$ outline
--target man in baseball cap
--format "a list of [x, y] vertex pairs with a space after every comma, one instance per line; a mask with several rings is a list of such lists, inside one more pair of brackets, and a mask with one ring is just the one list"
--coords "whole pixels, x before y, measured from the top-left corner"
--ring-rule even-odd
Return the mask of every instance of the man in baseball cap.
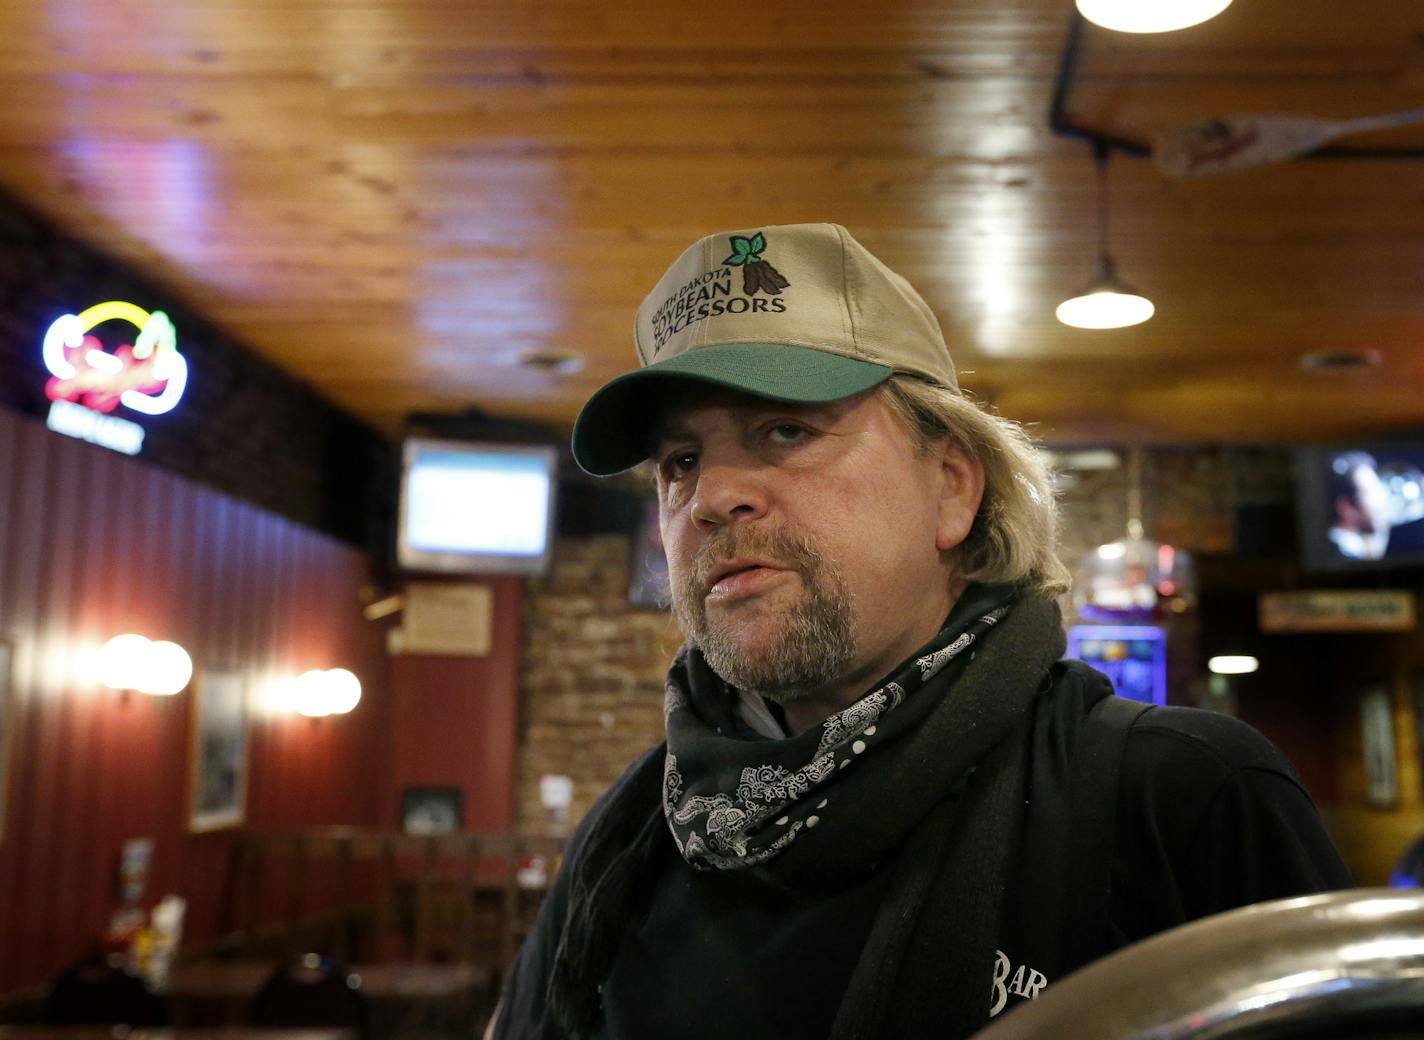
[[783, 402], [820, 403], [844, 399], [884, 383], [895, 372], [909, 373], [952, 391], [958, 388], [955, 370], [934, 314], [912, 286], [873, 256], [838, 225], [817, 224], [708, 236], [684, 252], [644, 301], [637, 314], [635, 338], [641, 369], [609, 382], [587, 402], [576, 423], [573, 440], [575, 458], [590, 474], [611, 475], [646, 459], [646, 423], [659, 391], [673, 381], [696, 381]]
[[607, 476], [649, 461], [655, 476], [675, 614], [687, 640], [667, 674], [666, 742], [636, 761], [580, 825], [536, 925], [507, 980], [493, 1037], [728, 1038], [962, 1037], [1101, 953], [1193, 917], [1265, 899], [1351, 883], [1293, 769], [1265, 739], [1236, 721], [1185, 709], [1151, 710], [1115, 698], [1105, 677], [1062, 656], [1064, 639], [1056, 595], [1066, 590], [1051, 482], [1024, 432], [965, 398], [936, 318], [918, 293], [836, 224], [748, 228], [704, 237], [678, 258], [639, 309], [635, 333], [640, 369], [610, 381], [588, 400], [573, 429], [573, 455], [587, 472]]

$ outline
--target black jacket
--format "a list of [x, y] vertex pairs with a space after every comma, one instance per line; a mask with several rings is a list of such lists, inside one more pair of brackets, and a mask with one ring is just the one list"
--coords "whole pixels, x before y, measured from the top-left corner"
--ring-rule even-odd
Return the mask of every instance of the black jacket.
[[[1110, 691], [1103, 676], [1075, 662], [1062, 662], [1053, 670], [1053, 688], [1035, 716], [1029, 750], [1024, 848], [1016, 851], [994, 963], [984, 965], [984, 997], [995, 1014], [1029, 998], [1091, 958], [1187, 921], [1249, 903], [1351, 886], [1351, 881], [1294, 770], [1275, 748], [1251, 727], [1219, 714], [1183, 708], [1155, 708], [1136, 719], [1122, 745], [1111, 848], [1073, 861], [1069, 833], [1095, 807], [1076, 804], [1070, 766], [1090, 708]], [[602, 989], [603, 1017], [597, 1037], [613, 1040], [823, 1039], [828, 1033], [891, 871], [889, 862], [875, 864], [861, 880], [835, 893], [804, 893], [771, 887], [745, 872], [696, 872], [677, 855], [670, 837]], [[566, 871], [562, 871], [506, 983], [496, 1038], [519, 1038], [537, 1015], [567, 907]], [[1110, 869], [1111, 887], [1108, 918], [1089, 925], [1090, 936], [1073, 934], [1085, 879]], [[578, 857], [586, 821], [569, 845], [568, 858]]]

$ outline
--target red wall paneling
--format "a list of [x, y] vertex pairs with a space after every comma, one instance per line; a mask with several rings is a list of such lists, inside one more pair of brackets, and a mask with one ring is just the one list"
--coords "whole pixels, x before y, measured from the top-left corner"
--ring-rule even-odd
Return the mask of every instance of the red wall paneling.
[[507, 575], [477, 579], [493, 589], [491, 654], [481, 657], [404, 654], [393, 660], [391, 759], [391, 789], [382, 812], [387, 826], [399, 825], [400, 793], [407, 786], [456, 787], [463, 792], [464, 826], [467, 831], [494, 833], [514, 830], [518, 698], [521, 579]]
[[349, 667], [363, 681], [362, 703], [349, 716], [312, 720], [280, 712], [255, 710], [249, 737], [247, 826], [258, 827], [382, 823], [388, 774], [389, 674], [382, 629], [362, 619], [358, 593], [368, 574], [364, 555], [323, 535], [125, 457], [51, 433], [35, 421], [0, 410], [0, 635], [14, 642], [7, 802], [0, 848], [0, 993], [43, 981], [87, 950], [115, 906], [117, 857], [125, 839], [148, 836], [156, 840], [146, 899], [174, 891], [189, 900], [184, 945], [209, 942], [231, 925], [227, 919], [236, 832], [188, 833], [187, 808], [192, 689], [168, 699], [103, 689], [86, 670], [86, 654], [120, 631], [178, 641], [197, 666], [242, 671], [255, 698], [271, 680], [315, 667]]

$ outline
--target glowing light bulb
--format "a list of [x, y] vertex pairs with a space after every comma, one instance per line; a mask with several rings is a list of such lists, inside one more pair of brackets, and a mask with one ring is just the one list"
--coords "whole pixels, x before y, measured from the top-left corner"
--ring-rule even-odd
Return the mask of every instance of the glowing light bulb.
[[156, 641], [149, 645], [142, 683], [137, 687], [143, 693], [164, 696], [175, 695], [187, 687], [192, 676], [193, 666], [189, 654], [178, 644], [168, 641]]
[[358, 678], [349, 670], [339, 668], [326, 671], [330, 709], [332, 714], [347, 714], [356, 707], [361, 698], [361, 685]]
[[292, 683], [292, 708], [303, 716], [315, 718], [331, 714], [329, 687], [325, 672], [316, 668], [303, 673]]
[[1204, 22], [1218, 15], [1229, 6], [1232, 0], [1130, 0], [1077, 0], [1077, 8], [1084, 17], [1095, 24], [1115, 31], [1135, 33], [1155, 33], [1179, 30]]
[[107, 641], [100, 650], [98, 668], [100, 679], [106, 686], [117, 690], [140, 689], [146, 676], [146, 664], [151, 641], [144, 636], [130, 633], [116, 636]]
[[1127, 327], [1145, 322], [1153, 316], [1155, 308], [1150, 300], [1137, 294], [1106, 289], [1091, 290], [1062, 302], [1056, 310], [1057, 320], [1069, 326], [1087, 329], [1110, 329]]
[[1245, 655], [1221, 655], [1210, 658], [1208, 662], [1208, 668], [1212, 673], [1224, 675], [1241, 674], [1248, 674], [1257, 671], [1259, 666], [1258, 659], [1253, 656]]

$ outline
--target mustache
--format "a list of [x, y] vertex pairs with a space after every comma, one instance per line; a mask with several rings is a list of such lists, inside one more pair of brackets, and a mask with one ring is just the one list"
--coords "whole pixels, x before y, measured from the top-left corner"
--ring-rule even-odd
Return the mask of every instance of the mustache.
[[726, 527], [714, 532], [697, 552], [691, 574], [694, 587], [702, 594], [709, 592], [712, 574], [717, 567], [727, 560], [743, 556], [760, 558], [795, 571], [804, 577], [813, 575], [821, 564], [821, 556], [809, 539], [802, 535], [783, 529], [763, 531]]

